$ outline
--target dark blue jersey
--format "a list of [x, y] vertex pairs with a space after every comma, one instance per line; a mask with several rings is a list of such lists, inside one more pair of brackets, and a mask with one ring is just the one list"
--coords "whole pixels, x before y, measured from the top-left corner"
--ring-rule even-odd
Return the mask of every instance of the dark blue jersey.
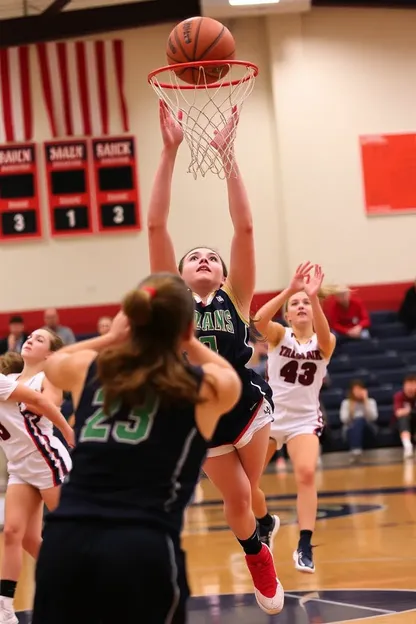
[[246, 366], [252, 355], [252, 349], [249, 345], [249, 323], [243, 319], [228, 290], [221, 288], [211, 295], [205, 304], [194, 293], [196, 334], [200, 341], [223, 356], [234, 367], [242, 382], [242, 395], [236, 406], [220, 420], [210, 445], [212, 447], [234, 443], [245, 429], [252, 419], [259, 404], [265, 396], [273, 408], [272, 397], [272, 392], [267, 382], [257, 373]]
[[[124, 406], [114, 407], [110, 419], [103, 411], [103, 392], [96, 374], [96, 365], [94, 361], [89, 370], [76, 415], [76, 446], [72, 453], [73, 467], [67, 483], [63, 485], [59, 507], [47, 517], [50, 522], [60, 519], [95, 520], [141, 523], [159, 527], [176, 535], [181, 531], [183, 514], [199, 478], [201, 466], [206, 454], [207, 444], [199, 432], [195, 420], [195, 406], [190, 403], [171, 405], [162, 404], [157, 396], [149, 391], [146, 401], [133, 409]], [[202, 369], [191, 367], [190, 372], [201, 383], [203, 376]]]

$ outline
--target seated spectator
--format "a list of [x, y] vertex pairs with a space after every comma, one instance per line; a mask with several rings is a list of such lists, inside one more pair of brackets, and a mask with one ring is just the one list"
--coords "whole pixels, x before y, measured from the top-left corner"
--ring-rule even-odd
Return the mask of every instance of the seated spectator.
[[365, 339], [370, 337], [369, 329], [370, 325], [370, 318], [364, 305], [358, 296], [354, 295], [348, 287], [344, 285], [337, 294], [329, 298], [325, 307], [328, 321], [332, 330], [339, 338], [360, 339]]
[[97, 325], [97, 330], [99, 335], [104, 335], [108, 333], [111, 327], [112, 321], [111, 317], [105, 316], [99, 318]]
[[65, 345], [74, 344], [76, 341], [74, 334], [71, 328], [64, 326], [60, 325], [59, 320], [59, 314], [55, 308], [50, 308], [44, 311], [44, 319], [45, 327], [51, 330], [57, 334], [61, 339]]
[[415, 282], [406, 292], [398, 313], [399, 319], [403, 323], [410, 333], [416, 332], [416, 279]]
[[394, 396], [394, 414], [397, 420], [397, 424], [403, 447], [403, 453], [404, 459], [412, 458], [414, 449], [413, 445], [416, 439], [416, 374], [410, 374], [405, 377], [402, 390], [398, 391]]
[[374, 430], [372, 424], [378, 417], [378, 409], [376, 401], [372, 398], [368, 398], [368, 392], [363, 382], [359, 379], [351, 381], [348, 397], [343, 400], [340, 409], [340, 420], [344, 424], [352, 457], [352, 460], [356, 461], [361, 457], [366, 433], [373, 433]]
[[27, 338], [27, 334], [25, 332], [23, 316], [17, 315], [12, 315], [9, 320], [9, 335], [5, 338], [0, 340], [0, 355], [9, 352], [20, 353], [23, 345]]

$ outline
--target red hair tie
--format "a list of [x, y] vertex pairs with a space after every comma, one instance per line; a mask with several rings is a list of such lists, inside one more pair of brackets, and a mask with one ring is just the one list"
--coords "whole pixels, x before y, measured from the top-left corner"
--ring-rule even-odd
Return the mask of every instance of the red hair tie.
[[150, 299], [153, 299], [156, 294], [157, 291], [156, 288], [149, 286], [145, 286], [141, 288], [143, 289], [142, 290], [150, 294]]

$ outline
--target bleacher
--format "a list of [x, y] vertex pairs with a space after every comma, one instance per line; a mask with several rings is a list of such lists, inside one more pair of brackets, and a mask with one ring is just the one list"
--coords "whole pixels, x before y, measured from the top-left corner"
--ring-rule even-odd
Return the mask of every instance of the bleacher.
[[337, 347], [328, 370], [330, 381], [329, 387], [322, 390], [321, 399], [327, 414], [327, 433], [323, 450], [330, 451], [346, 450], [347, 446], [342, 433], [342, 424], [339, 418], [339, 409], [352, 379], [360, 379], [367, 384], [369, 395], [377, 401], [379, 412], [379, 417], [375, 424], [377, 428], [375, 437], [368, 440], [369, 446], [380, 447], [396, 446], [400, 444], [398, 433], [392, 428], [393, 410], [393, 396], [396, 391], [401, 389], [405, 375], [416, 371], [416, 335], [409, 336], [402, 325], [397, 319], [397, 313], [389, 311], [371, 312], [371, 340], [357, 340], [340, 343]]

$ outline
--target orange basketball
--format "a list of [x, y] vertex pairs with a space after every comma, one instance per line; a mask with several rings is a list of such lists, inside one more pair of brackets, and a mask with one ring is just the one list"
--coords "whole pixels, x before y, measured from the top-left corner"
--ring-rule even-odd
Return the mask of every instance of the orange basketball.
[[[235, 40], [230, 31], [220, 22], [208, 17], [195, 17], [183, 21], [176, 26], [170, 34], [167, 45], [167, 58], [170, 65], [175, 64], [199, 61], [224, 60], [231, 60], [235, 58]], [[228, 65], [219, 65], [204, 68], [205, 77], [197, 67], [174, 71], [182, 81], [191, 84], [213, 83], [227, 74], [229, 70]]]

